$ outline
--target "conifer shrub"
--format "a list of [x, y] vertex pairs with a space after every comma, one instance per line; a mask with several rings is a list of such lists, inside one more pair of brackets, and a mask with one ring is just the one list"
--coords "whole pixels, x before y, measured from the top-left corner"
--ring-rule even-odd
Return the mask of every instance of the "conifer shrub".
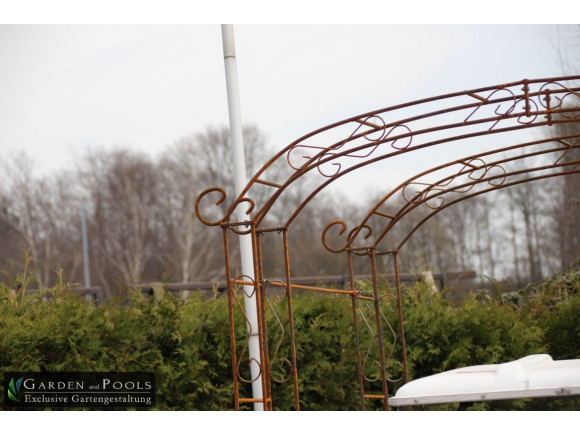
[[[144, 298], [140, 292], [129, 291], [121, 298], [96, 306], [64, 291], [61, 283], [48, 291], [48, 301], [40, 294], [24, 295], [25, 284], [19, 291], [10, 290], [14, 285], [0, 285], [0, 377], [11, 371], [94, 371], [153, 372], [156, 377], [156, 410], [233, 410], [233, 392], [227, 300], [226, 296], [176, 298], [167, 293], [161, 298]], [[516, 303], [501, 297], [483, 297], [470, 294], [459, 301], [438, 292], [434, 293], [420, 283], [403, 289], [403, 307], [410, 379], [414, 379], [463, 366], [507, 362], [533, 353], [549, 353], [555, 359], [580, 358], [580, 280], [577, 272], [571, 271], [522, 292]], [[360, 408], [356, 351], [351, 299], [345, 296], [307, 293], [294, 295], [293, 302], [301, 410], [355, 410]], [[272, 389], [275, 409], [293, 409], [293, 389], [288, 362], [290, 358], [287, 301], [280, 297], [272, 297], [267, 308], [268, 333], [273, 372]], [[383, 323], [389, 378], [394, 381], [401, 377], [401, 345], [397, 312], [391, 287], [382, 285]], [[373, 343], [372, 303], [359, 303], [360, 346], [366, 377], [377, 377], [376, 347]], [[467, 409], [580, 409], [580, 401], [575, 397], [564, 399], [541, 399], [474, 403]], [[246, 367], [247, 353], [241, 355], [247, 331], [243, 317], [238, 309], [235, 316], [239, 358]], [[250, 385], [241, 383], [241, 397], [251, 397]], [[380, 393], [380, 385], [365, 382], [370, 393]], [[425, 409], [459, 409], [458, 403]], [[390, 396], [403, 383], [389, 382]], [[369, 400], [366, 408], [373, 409], [379, 405]], [[360, 283], [365, 291], [370, 289], [369, 283]], [[0, 398], [4, 393], [0, 384]]]

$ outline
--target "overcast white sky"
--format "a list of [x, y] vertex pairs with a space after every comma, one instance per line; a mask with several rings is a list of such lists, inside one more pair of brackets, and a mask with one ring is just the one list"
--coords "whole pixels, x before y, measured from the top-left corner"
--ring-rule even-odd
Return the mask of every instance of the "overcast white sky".
[[[179, 138], [200, 131], [211, 125], [228, 125], [227, 103], [220, 25], [0, 25], [0, 154], [4, 157], [23, 149], [36, 158], [40, 171], [53, 170], [69, 164], [72, 156], [82, 154], [87, 148], [121, 146], [144, 150], [154, 155]], [[553, 45], [557, 28], [551, 25], [234, 25], [243, 122], [257, 124], [277, 150], [311, 130], [353, 115], [428, 96], [531, 78], [551, 77], [562, 74], [557, 53]], [[560, 35], [565, 35], [572, 28], [559, 26]]]

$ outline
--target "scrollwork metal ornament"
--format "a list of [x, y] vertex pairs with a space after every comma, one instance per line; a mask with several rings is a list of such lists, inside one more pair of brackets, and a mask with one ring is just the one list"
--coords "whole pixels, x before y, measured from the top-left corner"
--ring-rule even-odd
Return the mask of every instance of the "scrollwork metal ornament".
[[[255, 202], [250, 198], [245, 197], [236, 200], [223, 215], [219, 220], [211, 220], [205, 217], [204, 216], [201, 209], [201, 203], [205, 197], [213, 193], [219, 193], [220, 197], [214, 203], [217, 208], [227, 199], [227, 193], [222, 187], [214, 187], [205, 190], [199, 194], [195, 204], [195, 209], [196, 215], [200, 221], [209, 226], [217, 226], [229, 224], [229, 219], [243, 203], [248, 203], [247, 210], [238, 212], [238, 216], [244, 214], [250, 216], [255, 207]], [[241, 226], [248, 227], [250, 221], [242, 221], [231, 226], [232, 231], [238, 234], [248, 234], [252, 231], [249, 229], [241, 230], [236, 227]]]

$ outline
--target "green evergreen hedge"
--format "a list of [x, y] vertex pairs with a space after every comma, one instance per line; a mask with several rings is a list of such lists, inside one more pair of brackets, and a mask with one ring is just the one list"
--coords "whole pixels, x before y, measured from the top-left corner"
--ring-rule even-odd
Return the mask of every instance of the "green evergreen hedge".
[[[54, 298], [44, 302], [39, 295], [24, 296], [0, 287], [0, 376], [9, 371], [152, 371], [156, 374], [157, 399], [155, 410], [224, 410], [233, 408], [233, 394], [226, 297], [178, 299], [168, 296], [155, 300], [136, 294], [95, 307], [77, 297], [63, 293], [60, 285], [51, 290]], [[467, 365], [505, 362], [535, 353], [548, 353], [555, 359], [580, 358], [580, 279], [576, 271], [547, 281], [538, 287], [507, 296], [485, 297], [470, 295], [458, 302], [440, 293], [433, 294], [420, 284], [404, 289], [404, 313], [410, 377], [416, 378]], [[355, 410], [360, 408], [350, 299], [342, 295], [331, 296], [311, 294], [295, 294], [294, 305], [301, 408], [308, 410]], [[272, 362], [276, 378], [287, 378], [288, 330], [286, 307], [283, 298], [272, 297], [272, 305], [277, 317], [269, 310], [270, 351], [272, 356], [280, 342], [280, 350]], [[474, 403], [469, 409], [580, 409], [580, 401], [575, 397], [567, 399], [541, 399]], [[390, 329], [397, 331], [399, 327], [391, 291], [385, 287], [383, 291], [387, 350], [394, 356], [389, 363], [389, 377], [400, 377], [400, 340], [393, 343]], [[293, 409], [292, 385], [290, 381], [285, 383], [273, 382], [274, 405], [279, 409]], [[371, 333], [360, 314], [362, 354], [366, 355]], [[245, 329], [242, 317], [237, 313], [239, 352], [243, 346]], [[370, 358], [366, 368], [368, 376], [378, 373]], [[457, 403], [427, 409], [458, 409]], [[402, 384], [400, 380], [390, 384], [390, 395]], [[247, 397], [251, 394], [247, 385], [242, 385], [242, 396]], [[275, 326], [279, 318], [284, 330]], [[362, 306], [363, 315], [371, 307]]]

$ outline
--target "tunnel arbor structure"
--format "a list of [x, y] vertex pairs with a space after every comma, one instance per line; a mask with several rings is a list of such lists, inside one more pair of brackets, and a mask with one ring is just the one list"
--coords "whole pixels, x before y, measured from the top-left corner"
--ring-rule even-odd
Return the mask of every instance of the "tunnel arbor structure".
[[[196, 215], [205, 224], [222, 228], [229, 305], [235, 409], [257, 400], [240, 396], [240, 383], [256, 381], [248, 376], [248, 341], [236, 339], [235, 311], [248, 321], [238, 291], [241, 286], [257, 301], [260, 360], [252, 359], [249, 364], [258, 364], [261, 377], [264, 409], [273, 409], [272, 382], [292, 382], [295, 409], [300, 409], [299, 384], [300, 364], [297, 360], [292, 299], [297, 290], [343, 295], [351, 300], [353, 325], [356, 347], [360, 408], [364, 410], [371, 401], [378, 401], [383, 409], [389, 409], [389, 382], [395, 380], [409, 382], [398, 256], [411, 236], [435, 214], [461, 201], [514, 185], [579, 173], [580, 128], [567, 129], [556, 126], [580, 123], [580, 88], [573, 86], [580, 76], [521, 81], [448, 94], [398, 105], [352, 117], [311, 132], [282, 149], [256, 173], [239, 196], [228, 204], [226, 191], [219, 186], [201, 192], [196, 202]], [[345, 176], [366, 177], [369, 169], [405, 155], [417, 160], [428, 152], [443, 159], [439, 164], [417, 171], [370, 206], [363, 218], [349, 226], [346, 222], [352, 209], [330, 219], [321, 235], [321, 243], [331, 252], [346, 258], [350, 280], [348, 288], [342, 289], [294, 284], [289, 249], [294, 223], [304, 209], [320, 192]], [[393, 297], [400, 327], [397, 332], [388, 323], [379, 293], [378, 258], [392, 257], [395, 286]], [[251, 235], [255, 276], [235, 276], [230, 263], [230, 233]], [[264, 273], [262, 241], [267, 233], [278, 233], [284, 260], [284, 279], [273, 279]], [[373, 292], [363, 291], [355, 279], [356, 267], [362, 261], [370, 265]], [[275, 289], [284, 296], [284, 314], [272, 303], [270, 294]], [[362, 350], [359, 338], [362, 333], [371, 335], [371, 348]], [[536, 140], [522, 140], [521, 130], [537, 130]], [[309, 183], [298, 190], [292, 188], [308, 177]], [[394, 355], [395, 343], [401, 355]], [[267, 313], [274, 322], [266, 323]], [[381, 176], [388, 180], [389, 171]]]

